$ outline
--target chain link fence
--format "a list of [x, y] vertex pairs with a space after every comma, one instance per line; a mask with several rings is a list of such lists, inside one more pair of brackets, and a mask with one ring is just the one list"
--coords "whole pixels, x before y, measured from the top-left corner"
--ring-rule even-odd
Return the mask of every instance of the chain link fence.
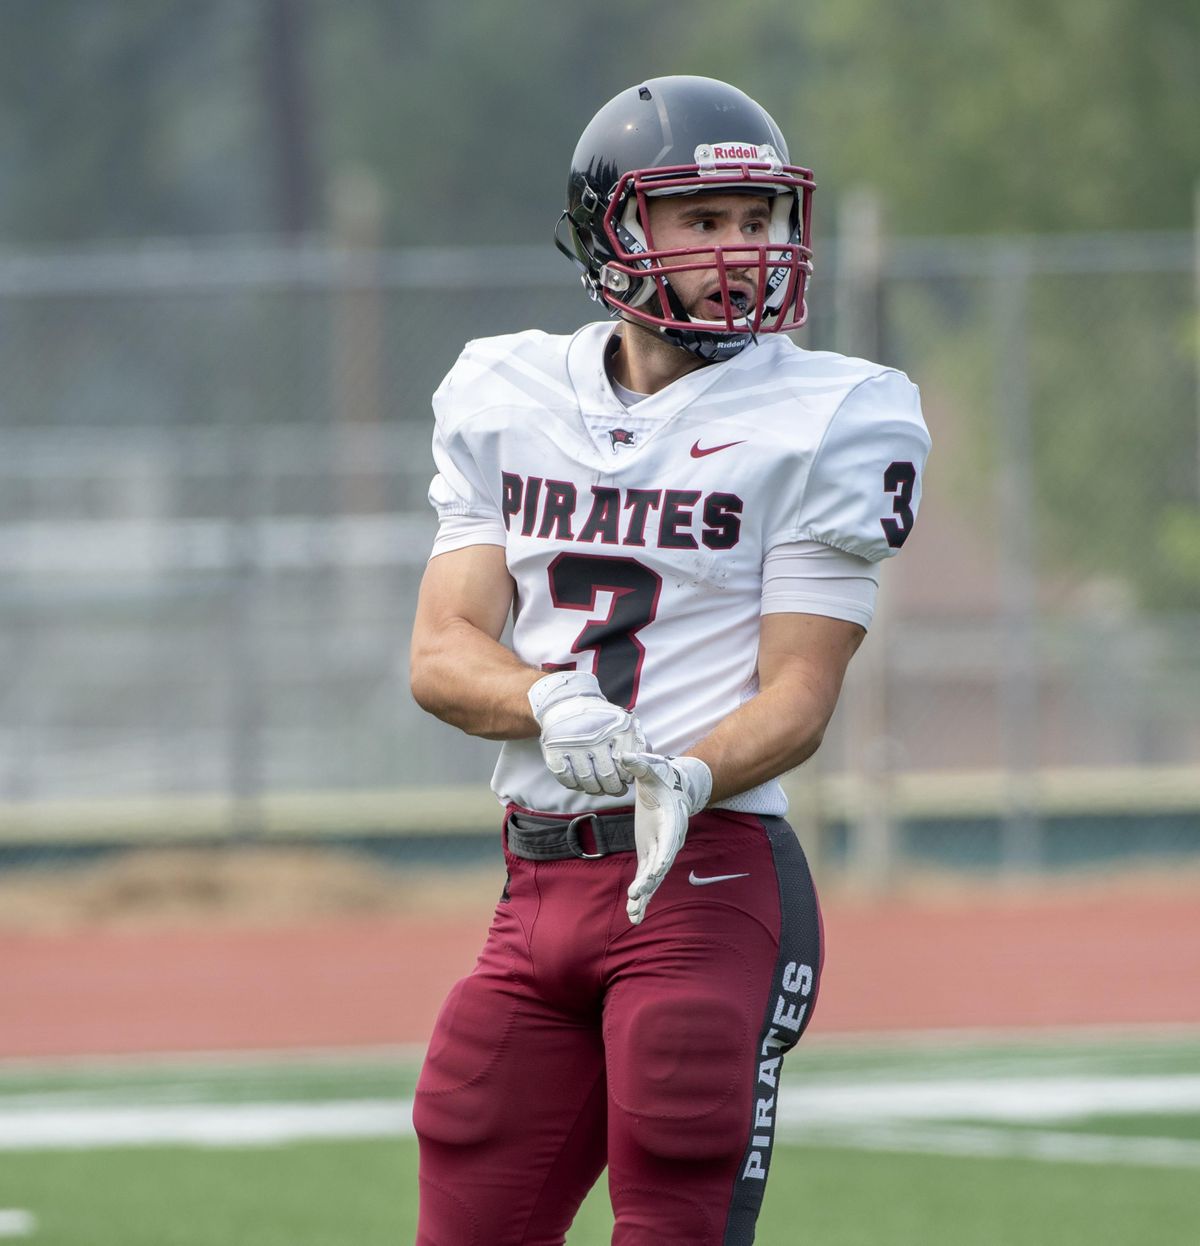
[[[590, 313], [565, 264], [547, 248], [374, 252], [245, 242], [0, 259], [0, 367], [5, 378], [0, 458], [0, 845], [18, 854], [147, 836], [360, 836], [464, 859], [497, 822], [486, 784], [495, 750], [422, 715], [407, 693], [407, 638], [433, 525], [424, 497], [431, 469], [429, 396], [467, 338], [532, 327], [569, 332]], [[1196, 279], [1189, 235], [1116, 235], [1007, 240], [902, 240], [842, 253], [875, 257], [851, 266], [826, 247], [803, 345], [867, 353], [906, 370], [921, 386], [935, 444], [918, 535], [886, 572], [880, 614], [821, 754], [792, 778], [794, 815], [822, 861], [883, 882], [901, 863], [1034, 869], [1127, 854], [1200, 854], [1200, 467]]]

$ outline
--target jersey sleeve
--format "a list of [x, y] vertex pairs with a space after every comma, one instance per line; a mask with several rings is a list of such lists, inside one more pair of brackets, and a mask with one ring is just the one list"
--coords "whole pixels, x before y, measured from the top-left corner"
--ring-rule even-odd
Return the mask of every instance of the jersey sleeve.
[[793, 511], [780, 517], [775, 530], [767, 535], [766, 549], [786, 542], [815, 541], [876, 563], [899, 552], [913, 529], [921, 500], [921, 479], [931, 442], [921, 413], [918, 389], [900, 372], [885, 370], [859, 383], [845, 398], [833, 416], [814, 455]]
[[872, 621], [880, 576], [879, 564], [814, 540], [776, 545], [766, 553], [763, 563], [761, 613], [809, 613], [854, 622], [867, 629]]
[[436, 472], [429, 485], [428, 500], [439, 518], [439, 531], [432, 552], [437, 554], [476, 544], [506, 545], [505, 528], [497, 500], [487, 487], [465, 434], [459, 401], [464, 388], [460, 374], [468, 357], [465, 350], [464, 355], [443, 381], [433, 399], [435, 419], [432, 447]]

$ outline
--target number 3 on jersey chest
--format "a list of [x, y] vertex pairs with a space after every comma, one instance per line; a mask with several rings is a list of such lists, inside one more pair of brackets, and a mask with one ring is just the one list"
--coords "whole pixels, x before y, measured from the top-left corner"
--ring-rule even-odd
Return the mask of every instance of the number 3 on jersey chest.
[[[558, 608], [580, 611], [589, 616], [571, 647], [572, 654], [593, 654], [593, 669], [605, 698], [631, 711], [636, 703], [645, 652], [637, 633], [656, 617], [663, 581], [655, 571], [633, 558], [591, 554], [572, 551], [558, 554], [547, 567], [552, 604]], [[601, 594], [609, 594], [608, 614], [598, 619]], [[570, 669], [565, 666], [546, 665], [543, 669]]]

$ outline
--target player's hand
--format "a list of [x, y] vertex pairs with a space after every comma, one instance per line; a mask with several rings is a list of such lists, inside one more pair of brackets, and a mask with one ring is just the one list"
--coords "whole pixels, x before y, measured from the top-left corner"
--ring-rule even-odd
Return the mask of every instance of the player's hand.
[[535, 682], [528, 693], [532, 711], [542, 729], [540, 741], [546, 765], [564, 787], [591, 794], [624, 795], [633, 778], [618, 760], [618, 754], [645, 749], [645, 738], [636, 716], [605, 699], [594, 674], [577, 671], [554, 672]]
[[706, 763], [692, 756], [668, 757], [650, 753], [626, 754], [619, 759], [635, 780], [635, 833], [638, 869], [628, 892], [627, 914], [632, 924], [637, 925], [643, 920], [648, 903], [668, 872], [685, 840], [689, 818], [707, 805], [712, 790], [712, 775]]

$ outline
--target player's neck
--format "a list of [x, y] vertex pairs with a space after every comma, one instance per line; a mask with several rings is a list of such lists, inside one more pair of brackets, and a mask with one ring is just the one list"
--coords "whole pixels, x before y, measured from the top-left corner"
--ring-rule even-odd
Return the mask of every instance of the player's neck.
[[618, 346], [610, 347], [606, 357], [609, 376], [628, 390], [648, 395], [656, 393], [681, 377], [705, 365], [703, 360], [661, 338], [658, 334], [639, 325], [627, 322], [622, 324], [614, 338], [619, 337]]

